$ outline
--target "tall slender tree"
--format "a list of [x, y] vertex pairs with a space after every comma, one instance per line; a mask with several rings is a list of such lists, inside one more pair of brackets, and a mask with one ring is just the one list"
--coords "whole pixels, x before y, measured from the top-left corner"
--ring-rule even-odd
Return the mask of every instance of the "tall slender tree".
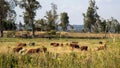
[[[34, 26], [35, 28], [34, 23], [34, 19], [36, 14], [36, 10], [41, 7], [40, 3], [36, 0], [24, 0], [20, 1], [20, 8], [25, 9], [25, 12], [24, 16], [28, 17], [30, 26], [32, 27], [32, 35], [34, 38], [35, 34], [35, 31]], [[26, 15], [25, 16], [25, 14], [26, 14]]]
[[51, 5], [52, 9], [51, 10], [46, 12], [47, 15], [45, 16], [47, 23], [47, 30], [50, 30], [48, 31], [53, 30], [57, 30], [57, 26], [58, 20], [57, 22], [58, 17], [57, 10], [57, 5], [52, 3]]
[[67, 13], [66, 12], [62, 12], [64, 13], [61, 13], [61, 21], [60, 26], [62, 27], [63, 31], [66, 31], [68, 26], [69, 26], [69, 17]]
[[85, 30], [90, 32], [93, 31], [94, 31], [95, 27], [94, 29], [96, 22], [96, 20], [99, 19], [99, 15], [97, 13], [98, 6], [97, 8], [95, 0], [90, 0], [89, 2], [89, 6], [86, 13], [87, 14], [83, 13], [84, 19], [84, 28]]
[[13, 15], [14, 13], [15, 15], [15, 13], [14, 9], [16, 5], [16, 1], [14, 0], [9, 0], [11, 1], [7, 0], [0, 0], [0, 37], [4, 37], [3, 36], [4, 25], [3, 27], [4, 23], [3, 25], [4, 21], [6, 21], [8, 19], [12, 19]]

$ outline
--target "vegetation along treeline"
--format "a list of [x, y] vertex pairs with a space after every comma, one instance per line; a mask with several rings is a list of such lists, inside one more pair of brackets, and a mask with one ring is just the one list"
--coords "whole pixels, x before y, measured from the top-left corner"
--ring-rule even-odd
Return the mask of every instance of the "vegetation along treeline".
[[[46, 12], [46, 16], [45, 14], [44, 18], [37, 20], [35, 20], [36, 12], [37, 9], [42, 8], [42, 4], [41, 6], [40, 3], [36, 0], [19, 0], [21, 1], [13, 0], [0, 0], [0, 37], [3, 37], [3, 31], [6, 30], [14, 30], [18, 29], [17, 26], [19, 26], [19, 30], [30, 30], [32, 31], [32, 35], [33, 37], [35, 36], [35, 32], [36, 30], [45, 31], [56, 31], [54, 32], [58, 31], [58, 27], [62, 27], [60, 28], [64, 31], [67, 31], [68, 27], [70, 27], [72, 31], [72, 29], [74, 29], [72, 25], [70, 25], [69, 20], [69, 16], [67, 12], [62, 12], [60, 15], [60, 21], [59, 18], [59, 14], [57, 12], [57, 5], [53, 3], [51, 5], [51, 10], [47, 11]], [[119, 33], [120, 31], [120, 25], [117, 19], [116, 19], [112, 17], [111, 18], [106, 20], [99, 16], [99, 14], [97, 12], [98, 8], [96, 4], [95, 0], [90, 0], [89, 3], [89, 5], [86, 13], [83, 13], [84, 21], [84, 30], [83, 28], [82, 32], [87, 32], [102, 33], [100, 32], [105, 33], [111, 32], [114, 33]], [[23, 15], [24, 23], [15, 23], [16, 17], [16, 13], [14, 9], [17, 5], [22, 9], [24, 9]]]

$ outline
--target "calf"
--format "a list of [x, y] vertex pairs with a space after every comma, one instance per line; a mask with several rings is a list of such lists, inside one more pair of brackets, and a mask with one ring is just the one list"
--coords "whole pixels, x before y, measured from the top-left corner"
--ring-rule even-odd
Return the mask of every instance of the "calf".
[[23, 47], [15, 47], [14, 49], [13, 47], [13, 52], [18, 52], [23, 49], [21, 48]]
[[97, 47], [99, 48], [96, 50], [102, 50], [107, 49], [106, 43], [104, 46]]
[[40, 52], [40, 48], [35, 48], [37, 49], [29, 49], [27, 52], [28, 54], [33, 53], [39, 53]]
[[50, 45], [55, 47], [59, 46], [59, 43], [51, 43]]
[[88, 46], [81, 46], [80, 48], [82, 52], [83, 50], [86, 51], [88, 50]]
[[101, 41], [99, 41], [99, 44], [103, 44], [103, 42]]
[[21, 47], [27, 46], [26, 45], [26, 43], [20, 43], [16, 46]]

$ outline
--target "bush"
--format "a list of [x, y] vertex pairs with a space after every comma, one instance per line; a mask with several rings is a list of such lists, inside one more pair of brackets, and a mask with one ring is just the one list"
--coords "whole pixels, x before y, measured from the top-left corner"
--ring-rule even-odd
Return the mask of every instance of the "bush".
[[6, 38], [7, 37], [15, 37], [15, 31], [9, 31], [8, 30]]

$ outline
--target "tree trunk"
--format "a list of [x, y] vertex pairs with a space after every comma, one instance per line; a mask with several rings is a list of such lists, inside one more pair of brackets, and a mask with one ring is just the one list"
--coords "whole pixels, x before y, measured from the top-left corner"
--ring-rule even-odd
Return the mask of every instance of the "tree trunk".
[[32, 27], [32, 37], [35, 37], [35, 31], [33, 19], [31, 19]]
[[3, 30], [0, 30], [0, 37], [3, 37]]
[[2, 23], [2, 19], [1, 17], [0, 24], [0, 37], [3, 37], [3, 27]]

